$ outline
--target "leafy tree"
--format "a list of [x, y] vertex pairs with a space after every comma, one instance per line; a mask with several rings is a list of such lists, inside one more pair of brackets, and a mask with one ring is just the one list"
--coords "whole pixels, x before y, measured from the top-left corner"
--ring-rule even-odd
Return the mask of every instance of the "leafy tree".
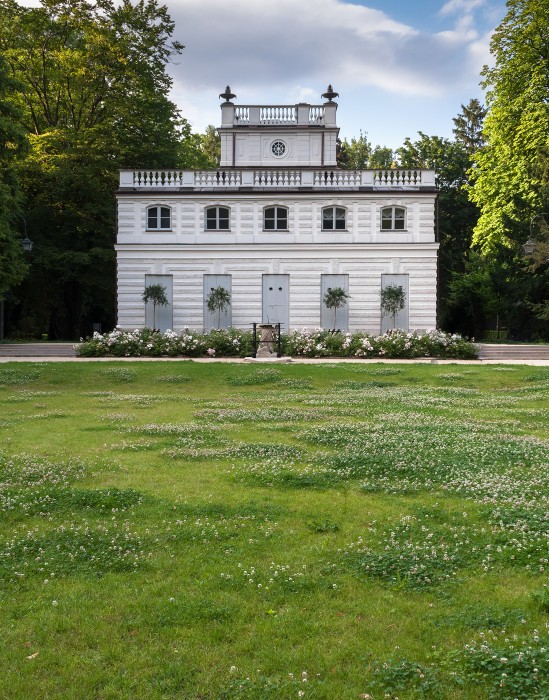
[[358, 138], [351, 138], [350, 142], [346, 139], [342, 142], [338, 141], [337, 160], [338, 166], [348, 169], [359, 170], [374, 168], [387, 168], [392, 166], [394, 157], [392, 149], [385, 147], [378, 146], [373, 147], [369, 141], [366, 134], [361, 131]]
[[547, 339], [549, 331], [544, 320], [544, 311], [549, 295], [549, 275], [547, 262], [543, 257], [543, 240], [538, 248], [541, 259], [536, 263], [523, 257], [521, 246], [531, 234], [531, 222], [544, 211], [549, 211], [549, 53], [549, 7], [544, 0], [507, 0], [507, 14], [492, 36], [491, 51], [494, 59], [493, 66], [483, 69], [483, 86], [487, 91], [487, 114], [483, 133], [486, 143], [474, 157], [470, 198], [480, 208], [480, 217], [474, 232], [473, 243], [483, 254], [498, 305], [506, 308], [498, 317], [504, 317], [511, 337], [523, 339], [532, 338]]
[[28, 148], [28, 144], [24, 131], [18, 124], [19, 113], [8, 100], [8, 95], [17, 87], [8, 74], [8, 68], [4, 58], [0, 55], [0, 341], [4, 336], [4, 302], [13, 288], [20, 283], [28, 271], [28, 267], [23, 258], [23, 252], [21, 244], [21, 237], [17, 231], [23, 219], [19, 206], [19, 185], [15, 171], [16, 161], [22, 157]]
[[20, 217], [18, 202], [19, 197], [18, 184], [15, 173], [15, 164], [26, 152], [28, 144], [24, 131], [18, 124], [19, 112], [8, 102], [7, 95], [17, 87], [10, 78], [5, 60], [0, 55], [0, 303], [3, 299], [4, 293], [22, 280], [27, 270], [22, 254], [21, 238], [17, 232]]
[[343, 168], [349, 168], [349, 158], [347, 146], [342, 141], [338, 136], [336, 143], [336, 162], [338, 167]]
[[484, 120], [486, 115], [486, 110], [477, 99], [471, 99], [467, 106], [461, 105], [462, 111], [457, 117], [453, 118], [454, 125], [453, 132], [456, 142], [461, 144], [469, 156], [472, 156], [484, 146], [485, 142], [483, 131]]
[[[530, 297], [527, 302], [529, 308], [533, 313], [535, 318], [542, 322], [549, 322], [549, 215], [544, 215], [539, 217], [539, 225], [536, 232], [532, 237], [533, 250], [527, 257], [527, 266], [526, 271], [530, 273], [533, 284], [530, 290]], [[533, 218], [531, 224], [535, 223], [535, 218]], [[533, 229], [532, 224], [529, 228]]]
[[372, 153], [372, 146], [368, 139], [366, 134], [361, 131], [358, 138], [352, 138], [348, 142], [346, 138], [341, 144], [341, 148], [345, 153], [345, 167], [349, 169], [360, 170], [368, 168], [368, 164]]
[[177, 161], [177, 167], [184, 169], [214, 168], [219, 166], [220, 158], [220, 139], [214, 126], [207, 126], [205, 134], [193, 133], [190, 126], [186, 120], [181, 119], [179, 130], [179, 141]]
[[334, 326], [333, 330], [337, 330], [337, 309], [342, 308], [346, 305], [349, 297], [348, 293], [342, 287], [329, 287], [326, 292], [323, 299], [324, 305], [329, 309], [334, 309]]
[[221, 159], [221, 140], [216, 128], [212, 125], [208, 125], [204, 134], [200, 136], [201, 142], [200, 148], [206, 160], [205, 166], [214, 168], [218, 167]]
[[504, 330], [509, 338], [520, 339], [549, 339], [547, 326], [532, 314], [532, 305], [543, 301], [543, 285], [539, 285], [528, 271], [528, 263], [522, 258], [517, 258], [514, 251], [500, 244], [489, 257], [476, 250], [471, 250], [464, 274], [455, 274], [450, 284], [450, 293], [448, 303], [448, 317], [452, 320], [458, 318], [460, 331], [470, 337], [485, 338], [487, 329]]
[[457, 324], [453, 319], [458, 319], [460, 330], [465, 336], [475, 338], [482, 338], [487, 327], [488, 308], [493, 300], [493, 293], [488, 262], [477, 252], [472, 250], [466, 262], [464, 272], [453, 271], [449, 287], [448, 307], [447, 314], [452, 326]]
[[549, 150], [549, 5], [545, 0], [507, 0], [507, 14], [492, 36], [491, 49], [495, 65], [483, 69], [483, 86], [487, 91], [488, 114], [485, 121], [484, 134], [487, 144], [477, 155], [473, 172], [474, 185], [471, 190], [471, 198], [479, 206], [481, 214], [472, 241], [486, 253], [493, 252], [498, 242], [510, 247], [524, 242], [528, 234], [527, 223], [533, 214], [541, 210], [544, 190], [548, 184], [547, 155]]
[[145, 303], [152, 302], [153, 304], [153, 322], [154, 330], [156, 330], [156, 310], [157, 306], [169, 306], [169, 301], [166, 294], [166, 288], [160, 284], [153, 284], [145, 287], [145, 289], [142, 298]]
[[402, 147], [397, 150], [400, 166], [407, 168], [434, 168], [436, 176], [436, 182], [439, 189], [437, 219], [438, 239], [440, 243], [439, 260], [439, 322], [442, 327], [454, 331], [466, 332], [460, 326], [460, 316], [449, 308], [450, 283], [455, 274], [464, 274], [474, 226], [478, 219], [478, 211], [475, 205], [469, 200], [467, 188], [471, 158], [464, 143], [436, 136], [428, 136], [420, 131], [417, 140], [406, 139]]
[[381, 311], [384, 316], [392, 316], [394, 329], [396, 326], [396, 318], [397, 312], [405, 308], [406, 294], [402, 286], [398, 285], [388, 285], [381, 290]]
[[29, 134], [31, 151], [18, 170], [25, 197], [27, 217], [37, 247], [29, 277], [17, 293], [23, 299], [16, 322], [31, 333], [48, 331], [51, 337], [76, 337], [88, 333], [93, 320], [113, 325], [115, 292], [114, 219], [117, 172], [120, 167], [178, 167], [181, 141], [187, 137], [188, 126], [167, 96], [172, 82], [164, 69], [171, 56], [182, 51], [182, 44], [171, 39], [174, 26], [166, 10], [154, 0], [121, 0], [41, 0], [40, 8], [22, 8], [13, 0], [0, 0], [3, 27], [0, 33], [0, 48], [20, 89], [10, 91], [10, 102], [21, 111], [20, 122]]
[[394, 167], [395, 163], [393, 150], [388, 147], [383, 147], [378, 145], [373, 148], [368, 166], [370, 168], [379, 168], [384, 169]]
[[207, 298], [207, 307], [210, 312], [218, 311], [218, 316], [217, 327], [220, 328], [220, 318], [221, 314], [230, 304], [231, 300], [231, 296], [230, 292], [220, 285], [219, 287], [212, 288]]

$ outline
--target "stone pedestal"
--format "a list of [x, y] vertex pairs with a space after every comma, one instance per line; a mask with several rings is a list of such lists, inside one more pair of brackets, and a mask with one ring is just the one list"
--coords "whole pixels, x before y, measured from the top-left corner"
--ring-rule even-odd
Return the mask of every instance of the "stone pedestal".
[[270, 324], [258, 324], [259, 336], [259, 342], [256, 355], [258, 358], [263, 357], [272, 357], [274, 350], [274, 325]]

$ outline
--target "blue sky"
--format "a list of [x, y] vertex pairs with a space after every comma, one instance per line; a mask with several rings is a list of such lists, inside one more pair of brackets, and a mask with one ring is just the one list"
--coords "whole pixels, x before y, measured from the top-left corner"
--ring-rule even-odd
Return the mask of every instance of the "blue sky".
[[358, 136], [362, 129], [373, 143], [397, 148], [408, 135], [414, 140], [419, 130], [430, 135], [452, 136], [453, 118], [472, 97], [485, 101], [479, 84], [482, 65], [490, 62], [489, 43], [491, 34], [504, 16], [506, 9], [504, 0], [317, 0], [165, 0], [176, 25], [176, 36], [187, 47], [170, 70], [174, 80], [173, 98], [196, 130], [202, 131], [208, 123], [218, 125], [220, 116], [218, 95], [228, 83], [237, 95], [236, 104], [291, 104], [301, 101], [318, 104], [329, 82], [339, 94], [338, 121], [343, 139]]
[[[432, 135], [452, 137], [453, 119], [471, 98], [485, 99], [479, 84], [483, 65], [490, 62], [489, 44], [491, 33], [505, 16], [505, 0], [163, 0], [176, 24], [175, 37], [187, 47], [168, 69], [174, 81], [172, 97], [195, 131], [203, 131], [208, 124], [220, 125], [219, 96], [228, 83], [237, 96], [236, 104], [293, 104], [300, 101], [319, 104], [329, 82], [340, 93], [338, 115], [342, 138], [357, 137], [362, 130], [372, 143], [397, 148], [407, 136], [414, 139], [419, 131]], [[38, 0], [22, 0], [21, 4], [36, 5]]]

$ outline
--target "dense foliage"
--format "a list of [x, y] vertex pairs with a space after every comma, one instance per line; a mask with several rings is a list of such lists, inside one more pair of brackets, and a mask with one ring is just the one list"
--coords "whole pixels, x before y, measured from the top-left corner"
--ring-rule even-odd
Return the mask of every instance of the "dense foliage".
[[19, 212], [19, 189], [15, 169], [16, 162], [26, 152], [27, 142], [24, 131], [18, 124], [19, 113], [7, 98], [17, 86], [9, 75], [8, 67], [4, 58], [0, 55], [0, 312], [5, 293], [14, 285], [21, 281], [26, 271], [26, 266], [23, 259], [19, 230], [24, 231], [24, 224], [21, 228], [21, 216]]
[[484, 251], [493, 251], [497, 243], [512, 246], [515, 241], [523, 242], [528, 234], [527, 225], [532, 215], [541, 210], [547, 203], [549, 145], [549, 7], [545, 0], [508, 0], [506, 15], [492, 36], [491, 52], [495, 61], [493, 67], [485, 67], [483, 74], [488, 107], [485, 128], [486, 145], [475, 157], [474, 182], [470, 195], [482, 210], [475, 232], [474, 242]]
[[[0, 98], [4, 95], [19, 130], [26, 133], [31, 149], [18, 168], [22, 191], [22, 208], [34, 246], [29, 274], [24, 284], [12, 290], [21, 303], [11, 303], [8, 323], [15, 335], [31, 337], [48, 333], [51, 338], [75, 338], [90, 331], [94, 322], [111, 328], [115, 321], [115, 193], [119, 167], [188, 167], [207, 164], [209, 156], [202, 148], [202, 136], [193, 134], [168, 95], [172, 83], [165, 69], [168, 62], [184, 48], [173, 36], [175, 27], [165, 7], [152, 0], [114, 2], [110, 0], [43, 0], [38, 8], [21, 7], [15, 0], [0, 0], [0, 45], [10, 83], [2, 83], [4, 63], [0, 68]], [[4, 204], [0, 190], [0, 211]], [[9, 280], [12, 287], [19, 278]]]
[[[453, 288], [454, 300], [463, 296], [466, 288], [474, 289], [474, 278], [483, 277], [481, 300], [478, 287], [474, 293], [485, 315], [491, 315], [492, 328], [502, 326], [511, 338], [549, 340], [547, 310], [549, 302], [549, 267], [547, 222], [549, 209], [549, 13], [549, 6], [542, 0], [508, 0], [506, 15], [492, 36], [491, 48], [494, 64], [483, 71], [488, 110], [483, 133], [485, 144], [473, 155], [472, 181], [469, 188], [470, 198], [480, 209], [480, 217], [474, 231], [473, 243], [482, 255], [482, 262], [471, 260], [464, 279], [455, 278]], [[535, 252], [526, 257], [521, 246], [529, 238]]]

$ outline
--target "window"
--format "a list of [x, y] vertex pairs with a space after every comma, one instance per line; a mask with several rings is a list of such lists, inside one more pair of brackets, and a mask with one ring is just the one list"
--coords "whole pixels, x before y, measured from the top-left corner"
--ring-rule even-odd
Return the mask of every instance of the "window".
[[171, 229], [171, 209], [168, 207], [157, 205], [156, 206], [152, 206], [147, 209], [147, 229], [152, 230], [167, 229]]
[[345, 208], [332, 206], [333, 207], [325, 207], [322, 211], [322, 230], [346, 230], [346, 212]]
[[288, 230], [288, 210], [284, 207], [269, 207], [264, 210], [264, 230]]
[[276, 157], [283, 157], [286, 151], [286, 146], [284, 142], [279, 140], [272, 142], [271, 149], [272, 154]]
[[381, 211], [381, 230], [404, 230], [406, 222], [406, 210], [402, 207], [392, 206], [394, 207], [384, 207]]
[[205, 230], [229, 230], [230, 212], [230, 208], [216, 206], [214, 207], [210, 207], [206, 209], [205, 226]]

